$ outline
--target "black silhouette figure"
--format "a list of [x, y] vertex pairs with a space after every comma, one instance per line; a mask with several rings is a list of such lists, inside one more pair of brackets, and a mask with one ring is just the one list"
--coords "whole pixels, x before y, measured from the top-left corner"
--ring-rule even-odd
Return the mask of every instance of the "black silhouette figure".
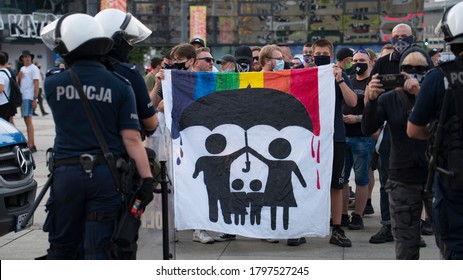
[[[231, 224], [231, 206], [230, 202], [232, 201], [230, 187], [230, 167], [234, 160], [250, 149], [249, 147], [245, 147], [228, 155], [220, 156], [205, 156], [201, 157], [196, 161], [195, 170], [192, 177], [196, 179], [200, 172], [204, 172], [204, 183], [205, 183], [208, 195], [209, 211], [209, 220], [213, 222], [218, 222], [218, 200], [220, 202], [222, 213], [225, 223]], [[205, 145], [206, 149], [209, 153], [214, 155], [223, 152], [227, 144], [226, 138], [220, 134], [212, 134], [206, 138]]]
[[260, 190], [262, 190], [262, 182], [259, 180], [254, 180], [250, 182], [250, 188], [253, 192], [248, 192], [246, 196], [246, 202], [249, 203], [250, 207], [250, 220], [251, 226], [255, 224], [260, 225], [261, 217], [261, 212], [263, 205], [264, 193]]
[[271, 206], [271, 226], [272, 230], [276, 230], [276, 211], [278, 206], [283, 207], [283, 226], [285, 230], [288, 229], [289, 217], [289, 207], [297, 207], [297, 203], [294, 196], [291, 176], [293, 171], [304, 188], [307, 186], [305, 181], [297, 165], [294, 161], [286, 160], [281, 160], [288, 157], [291, 152], [291, 145], [288, 140], [282, 138], [278, 138], [269, 143], [269, 151], [270, 155], [280, 160], [270, 160], [262, 156], [252, 149], [250, 149], [250, 153], [269, 166], [267, 182], [264, 194], [264, 206]]
[[244, 184], [243, 180], [239, 179], [235, 179], [232, 183], [231, 186], [234, 191], [231, 192], [231, 211], [234, 215], [235, 225], [239, 224], [241, 218], [241, 225], [245, 225], [245, 215], [247, 215], [246, 202], [246, 192], [239, 190], [243, 190]]

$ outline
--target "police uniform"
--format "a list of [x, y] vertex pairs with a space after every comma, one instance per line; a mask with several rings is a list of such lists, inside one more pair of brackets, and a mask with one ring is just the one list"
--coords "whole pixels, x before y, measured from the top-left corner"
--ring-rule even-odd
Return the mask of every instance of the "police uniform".
[[156, 111], [154, 108], [153, 103], [149, 96], [147, 88], [143, 78], [138, 71], [134, 65], [127, 63], [118, 62], [113, 65], [115, 72], [119, 74], [125, 78], [130, 82], [132, 87], [135, 94], [136, 104], [138, 115], [141, 120], [146, 119], [155, 115]]
[[[437, 242], [442, 254], [445, 259], [463, 259], [463, 186], [452, 185], [448, 176], [436, 171], [434, 175], [433, 188], [434, 192], [433, 211], [433, 224]], [[409, 118], [410, 122], [418, 126], [424, 126], [432, 121], [439, 118], [439, 113], [442, 109], [445, 91], [444, 80], [444, 73], [438, 69], [434, 69], [427, 74], [424, 81], [412, 112]], [[461, 77], [460, 84], [460, 97], [463, 83], [463, 59], [456, 57], [459, 64], [459, 70], [454, 71], [454, 76]], [[452, 96], [450, 100], [446, 121], [456, 114], [455, 104], [463, 100], [455, 101]], [[437, 165], [445, 169], [448, 167], [448, 157], [441, 154], [438, 157]], [[446, 142], [450, 136], [448, 131], [444, 128], [444, 142]]]
[[[107, 252], [109, 241], [114, 230], [117, 215], [122, 204], [122, 198], [117, 190], [110, 170], [104, 159], [100, 146], [91, 128], [77, 91], [67, 69], [48, 76], [44, 82], [45, 95], [52, 112], [56, 127], [56, 135], [53, 149], [55, 161], [55, 167], [50, 195], [46, 205], [48, 215], [43, 229], [49, 232], [50, 249], [48, 251], [48, 258], [65, 259], [80, 258], [82, 253], [86, 259], [108, 259]], [[104, 65], [95, 60], [79, 60], [71, 65], [78, 76], [99, 124], [110, 151], [116, 157], [124, 155], [125, 150], [120, 131], [126, 129], [140, 130], [135, 101], [134, 94], [129, 82], [107, 70]], [[95, 155], [95, 165], [91, 172], [86, 171], [79, 162], [79, 157], [83, 154]]]

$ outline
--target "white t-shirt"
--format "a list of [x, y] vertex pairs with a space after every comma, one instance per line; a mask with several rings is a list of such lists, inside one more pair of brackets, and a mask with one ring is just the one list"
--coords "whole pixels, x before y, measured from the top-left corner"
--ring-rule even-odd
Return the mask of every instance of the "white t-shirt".
[[[4, 90], [0, 93], [0, 105], [3, 105], [9, 102], [5, 94], [6, 93], [9, 99], [10, 93], [10, 84], [8, 73], [10, 76], [11, 75], [8, 70], [9, 69], [4, 68], [0, 68], [0, 84], [4, 86]], [[7, 75], [4, 71], [8, 72]]]
[[30, 65], [21, 67], [20, 72], [24, 73], [23, 74], [20, 80], [20, 87], [23, 99], [27, 99], [32, 100], [34, 99], [34, 80], [39, 80], [40, 82], [41, 77], [39, 68], [36, 65], [32, 64]]

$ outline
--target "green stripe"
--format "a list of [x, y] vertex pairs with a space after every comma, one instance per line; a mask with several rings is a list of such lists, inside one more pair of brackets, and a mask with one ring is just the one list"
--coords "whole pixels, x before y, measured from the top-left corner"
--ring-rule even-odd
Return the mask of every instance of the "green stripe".
[[232, 72], [228, 72], [226, 73], [216, 73], [216, 91], [235, 89], [239, 88], [239, 73]]

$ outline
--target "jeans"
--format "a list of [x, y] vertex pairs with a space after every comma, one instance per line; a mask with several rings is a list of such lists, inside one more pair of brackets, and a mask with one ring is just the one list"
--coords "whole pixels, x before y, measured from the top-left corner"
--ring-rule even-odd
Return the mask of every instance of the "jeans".
[[344, 184], [349, 182], [350, 173], [353, 167], [355, 176], [355, 185], [365, 186], [369, 184], [369, 169], [372, 153], [374, 146], [374, 142], [372, 137], [346, 137], [346, 147], [344, 167]]

